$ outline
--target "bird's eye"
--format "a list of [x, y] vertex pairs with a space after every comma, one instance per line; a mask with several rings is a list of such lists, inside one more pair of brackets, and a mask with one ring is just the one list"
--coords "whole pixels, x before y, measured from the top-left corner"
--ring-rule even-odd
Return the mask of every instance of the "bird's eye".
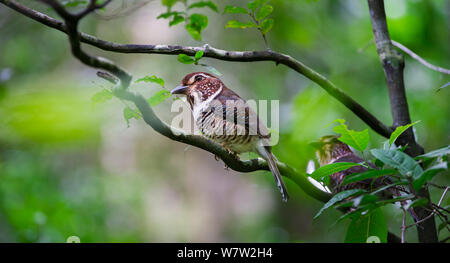
[[198, 75], [195, 77], [195, 81], [201, 81], [202, 80], [202, 76]]

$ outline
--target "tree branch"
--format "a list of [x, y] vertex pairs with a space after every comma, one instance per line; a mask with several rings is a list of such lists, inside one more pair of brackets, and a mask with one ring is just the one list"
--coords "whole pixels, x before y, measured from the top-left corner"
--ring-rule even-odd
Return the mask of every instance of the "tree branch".
[[412, 58], [416, 60], [420, 63], [432, 70], [445, 74], [450, 74], [450, 70], [437, 66], [434, 65], [428, 62], [424, 59], [405, 46], [400, 43], [393, 40], [391, 40], [392, 44], [403, 51], [404, 52], [411, 56]]
[[[411, 123], [405, 90], [403, 74], [404, 64], [403, 56], [395, 50], [389, 35], [386, 18], [383, 0], [368, 0], [368, 4], [374, 37], [377, 50], [385, 74], [389, 96], [393, 121], [393, 127], [402, 126]], [[417, 228], [420, 242], [438, 242], [438, 240], [434, 216], [423, 207], [415, 207], [414, 210], [420, 220], [427, 219], [420, 223]], [[411, 127], [402, 134], [397, 140], [398, 145], [407, 145], [405, 152], [414, 157], [424, 152], [423, 147], [417, 144]], [[417, 194], [430, 200], [429, 191], [424, 188]], [[431, 204], [427, 205], [429, 211], [431, 208]]]
[[[84, 16], [97, 9], [92, 0], [86, 9], [77, 14], [69, 14], [58, 2], [51, 0], [42, 1], [54, 8], [57, 13], [65, 20], [62, 22], [24, 6], [12, 0], [0, 0], [0, 2], [24, 15], [55, 29], [62, 31], [68, 35], [73, 55], [86, 65], [108, 71], [120, 80], [120, 85], [113, 88], [113, 93], [119, 98], [133, 102], [142, 114], [143, 120], [157, 132], [170, 139], [198, 147], [212, 153], [222, 159], [229, 168], [239, 172], [251, 172], [259, 170], [270, 171], [267, 162], [261, 158], [243, 161], [232, 155], [220, 145], [209, 140], [202, 136], [188, 134], [184, 132], [171, 127], [158, 118], [143, 96], [135, 92], [128, 90], [132, 77], [129, 73], [112, 62], [101, 57], [92, 56], [82, 51], [80, 42], [84, 42], [102, 49], [122, 53], [152, 53], [173, 55], [180, 54], [194, 55], [198, 50], [204, 50], [204, 56], [221, 60], [246, 62], [259, 61], [273, 61], [287, 66], [312, 80], [341, 102], [377, 132], [388, 138], [392, 130], [379, 121], [369, 112], [324, 77], [300, 62], [286, 55], [271, 51], [228, 51], [216, 49], [208, 46], [200, 47], [191, 47], [160, 45], [124, 45], [105, 41], [77, 31], [78, 21]], [[277, 164], [281, 174], [291, 179], [310, 196], [322, 202], [326, 202], [331, 198], [331, 194], [323, 191], [314, 186], [305, 175], [300, 173], [290, 166], [278, 161]], [[100, 71], [98, 75], [108, 81], [115, 83], [114, 78]], [[388, 242], [399, 242], [399, 237], [389, 232], [388, 237]]]
[[[232, 169], [239, 172], [250, 172], [260, 170], [270, 170], [266, 161], [260, 158], [251, 160], [243, 161], [231, 155], [220, 145], [209, 140], [202, 136], [187, 134], [168, 125], [158, 118], [143, 96], [127, 89], [131, 80], [131, 75], [112, 62], [103, 58], [89, 55], [81, 49], [79, 34], [77, 28], [79, 19], [77, 15], [69, 14], [58, 2], [51, 0], [42, 0], [54, 9], [65, 21], [64, 27], [68, 35], [73, 55], [83, 63], [89, 66], [107, 71], [120, 79], [121, 83], [113, 89], [114, 94], [119, 98], [133, 102], [142, 114], [144, 121], [159, 133], [173, 140], [195, 146], [210, 152], [222, 159], [227, 166]], [[304, 190], [307, 194], [316, 199], [323, 202], [327, 202], [331, 195], [317, 188], [309, 181], [305, 175], [299, 173], [294, 169], [283, 163], [278, 162], [278, 166], [281, 173], [292, 180]], [[95, 9], [88, 6], [87, 9], [80, 12], [86, 15]], [[105, 75], [100, 74], [101, 78], [108, 79]], [[107, 80], [115, 82], [111, 79]], [[91, 11], [87, 12], [88, 8]]]
[[[174, 45], [148, 45], [126, 44], [120, 44], [99, 39], [93, 36], [83, 33], [77, 33], [80, 41], [99, 48], [103, 50], [119, 53], [133, 53], [173, 55], [184, 54], [194, 56], [197, 51], [204, 50], [203, 56], [225, 61], [243, 62], [272, 61], [278, 64], [282, 64], [292, 69], [306, 77], [317, 84], [332, 96], [339, 101], [363, 121], [376, 132], [384, 137], [388, 138], [393, 130], [389, 127], [385, 125], [361, 105], [346, 94], [325, 77], [297, 60], [287, 55], [270, 50], [258, 51], [230, 51], [214, 48], [207, 45], [200, 47], [194, 47]], [[58, 20], [29, 8], [13, 0], [0, 0], [0, 2], [30, 18], [69, 35], [69, 29], [68, 25]]]

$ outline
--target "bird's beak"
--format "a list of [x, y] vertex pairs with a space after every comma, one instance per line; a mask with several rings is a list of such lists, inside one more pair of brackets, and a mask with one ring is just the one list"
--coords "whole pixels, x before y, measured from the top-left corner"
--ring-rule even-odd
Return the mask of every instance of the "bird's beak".
[[179, 86], [178, 86], [171, 91], [171, 94], [186, 94], [186, 92], [188, 88], [188, 86], [185, 86], [181, 85]]

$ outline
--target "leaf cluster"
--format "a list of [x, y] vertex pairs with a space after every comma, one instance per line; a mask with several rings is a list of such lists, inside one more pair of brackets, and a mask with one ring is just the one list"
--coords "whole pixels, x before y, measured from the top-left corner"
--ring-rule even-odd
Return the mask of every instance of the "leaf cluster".
[[264, 36], [271, 30], [274, 24], [274, 19], [270, 18], [266, 18], [273, 12], [273, 6], [266, 4], [268, 0], [253, 0], [248, 3], [246, 8], [235, 6], [230, 5], [225, 7], [224, 13], [235, 14], [244, 14], [248, 15], [252, 20], [244, 22], [236, 20], [232, 20], [228, 21], [225, 27], [228, 28], [238, 28], [242, 29], [249, 28], [257, 28], [262, 34]]
[[[151, 107], [156, 106], [163, 102], [168, 98], [171, 97], [171, 93], [165, 89], [165, 83], [163, 79], [154, 75], [150, 76], [146, 76], [138, 79], [134, 82], [139, 83], [141, 82], [158, 84], [162, 89], [158, 91], [151, 96], [147, 101]], [[91, 99], [93, 108], [97, 104], [106, 102], [110, 100], [115, 97], [114, 92], [109, 88], [102, 88], [102, 90], [94, 94]], [[123, 116], [125, 120], [128, 128], [130, 125], [130, 121], [135, 118], [136, 120], [141, 118], [140, 112], [136, 109], [130, 106], [125, 102], [121, 100], [125, 106], [123, 110]]]
[[[363, 163], [338, 162], [325, 165], [313, 172], [310, 176], [326, 185], [329, 184], [329, 176], [335, 173], [343, 171], [355, 166], [366, 166], [365, 171], [348, 175], [343, 179], [342, 186], [363, 181], [372, 180], [372, 187], [369, 191], [365, 189], [352, 189], [340, 192], [335, 195], [321, 208], [314, 218], [318, 218], [324, 211], [332, 207], [348, 211], [336, 221], [338, 222], [351, 217], [352, 222], [347, 231], [346, 242], [364, 242], [371, 236], [377, 236], [381, 242], [386, 242], [387, 229], [385, 219], [380, 208], [386, 205], [401, 202], [401, 209], [407, 210], [416, 206], [424, 206], [428, 204], [429, 200], [417, 196], [417, 192], [424, 187], [438, 174], [444, 171], [448, 171], [448, 155], [450, 151], [450, 146], [445, 147], [413, 158], [403, 152], [403, 148], [394, 147], [395, 140], [405, 131], [418, 122], [396, 128], [385, 145], [379, 148], [367, 150], [370, 138], [368, 130], [358, 131], [349, 129], [342, 118], [331, 122], [340, 124], [332, 129], [341, 135], [338, 140], [361, 152], [369, 151], [370, 160]], [[389, 177], [388, 184], [374, 187], [373, 183], [376, 179], [385, 176]], [[382, 193], [387, 192], [396, 193], [387, 198]], [[367, 165], [370, 161], [377, 166]]]
[[[208, 17], [202, 14], [196, 13], [188, 14], [193, 9], [204, 8], [208, 8], [218, 13], [219, 11], [215, 3], [211, 1], [199, 1], [188, 5], [187, 1], [183, 0], [162, 0], [162, 5], [167, 7], [166, 11], [158, 16], [157, 19], [169, 19], [169, 27], [174, 26], [181, 23], [185, 22], [185, 28], [192, 38], [201, 42], [202, 38], [201, 33], [208, 25]], [[183, 11], [173, 11], [172, 8], [178, 1], [184, 4], [185, 10]]]

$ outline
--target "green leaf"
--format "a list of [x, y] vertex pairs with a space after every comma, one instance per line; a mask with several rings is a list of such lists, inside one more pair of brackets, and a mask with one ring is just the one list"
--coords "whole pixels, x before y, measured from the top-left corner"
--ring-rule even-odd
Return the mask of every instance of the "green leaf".
[[161, 19], [161, 18], [165, 19], [170, 18], [170, 17], [184, 14], [184, 12], [171, 11], [169, 12], [163, 13], [158, 16], [157, 19]]
[[385, 243], [387, 242], [387, 235], [388, 231], [385, 217], [381, 209], [377, 208], [368, 214], [363, 216], [358, 219], [352, 221], [348, 227], [345, 239], [345, 243], [365, 243], [372, 239], [372, 237], [376, 237], [380, 242]]
[[172, 7], [176, 2], [182, 1], [180, 0], [162, 0], [162, 5], [165, 6], [170, 7], [168, 8]]
[[144, 82], [149, 83], [149, 82], [158, 84], [162, 87], [166, 86], [165, 85], [165, 83], [163, 79], [158, 77], [154, 75], [150, 76], [146, 76], [135, 81], [136, 83], [140, 82]]
[[365, 172], [361, 173], [352, 174], [345, 177], [343, 183], [343, 185], [368, 179], [373, 178], [377, 178], [386, 175], [394, 174], [398, 171], [391, 169], [386, 169], [384, 170], [369, 170]]
[[73, 0], [69, 1], [66, 1], [62, 2], [62, 5], [65, 7], [77, 7], [79, 5], [86, 5], [88, 2], [85, 0]]
[[423, 159], [430, 158], [439, 157], [450, 154], [450, 145], [445, 147], [444, 147], [427, 153], [416, 157], [416, 159]]
[[236, 13], [248, 14], [248, 13], [247, 9], [241, 7], [235, 6], [231, 6], [229, 5], [225, 7], [224, 12], [225, 13], [235, 14]]
[[256, 15], [256, 18], [258, 21], [263, 19], [265, 18], [273, 12], [273, 7], [270, 5], [264, 5], [258, 12]]
[[328, 176], [333, 174], [350, 168], [356, 166], [360, 165], [362, 164], [347, 162], [336, 162], [338, 163], [333, 163], [322, 166], [317, 169], [311, 174], [310, 175], [313, 179], [322, 181], [325, 176]]
[[128, 107], [125, 107], [123, 111], [123, 115], [126, 121], [127, 125], [127, 127], [130, 127], [130, 120], [134, 118], [135, 119], [139, 119], [140, 117], [140, 115], [134, 110], [127, 106]]
[[94, 106], [98, 103], [102, 103], [107, 101], [113, 98], [113, 93], [110, 91], [106, 89], [102, 89], [102, 90], [96, 93], [91, 97], [92, 105], [93, 106]]
[[196, 40], [201, 41], [201, 32], [207, 27], [208, 23], [208, 17], [204, 15], [200, 14], [193, 14], [189, 16], [188, 22], [185, 27], [189, 34]]
[[344, 124], [345, 120], [337, 119], [339, 120], [334, 120], [340, 123], [340, 125], [333, 127], [333, 131], [342, 135], [338, 139], [338, 140], [362, 152], [367, 148], [370, 138], [369, 134], [368, 129], [366, 129], [362, 131], [356, 131], [348, 129], [346, 124]]
[[350, 189], [352, 190], [348, 190], [340, 192], [333, 196], [319, 211], [314, 217], [314, 219], [318, 218], [323, 212], [324, 211], [332, 206], [338, 202], [339, 202], [349, 197], [361, 194], [365, 192], [364, 190], [360, 189]]
[[250, 10], [254, 12], [255, 12], [257, 8], [265, 2], [264, 0], [252, 0], [254, 1], [250, 1], [247, 5]]
[[448, 224], [447, 220], [446, 222], [442, 222], [439, 226], [438, 229], [438, 233], [440, 233], [440, 231], [444, 229]]
[[413, 184], [412, 184], [414, 189], [418, 191], [427, 181], [429, 181], [436, 175], [440, 172], [447, 170], [448, 168], [447, 162], [442, 162], [429, 168], [421, 174], [421, 175], [414, 179]]
[[397, 169], [402, 175], [406, 176], [410, 174], [413, 179], [417, 179], [423, 172], [423, 170], [419, 164], [415, 162], [415, 160], [405, 153], [397, 150], [372, 149], [371, 152], [375, 157], [384, 163]]
[[148, 99], [148, 102], [151, 107], [155, 106], [163, 102], [163, 101], [171, 96], [170, 92], [166, 90], [163, 90], [156, 92], [153, 96]]
[[213, 11], [218, 12], [218, 8], [217, 8], [216, 4], [215, 4], [211, 1], [202, 1], [194, 3], [190, 5], [189, 5], [188, 9], [195, 8], [199, 8], [208, 7], [213, 10]]
[[374, 191], [371, 192], [372, 195], [375, 195], [381, 192], [383, 192], [388, 189], [399, 185], [406, 185], [409, 183], [405, 181], [399, 181], [388, 185], [383, 186], [379, 188]]
[[176, 25], [185, 21], [185, 18], [182, 16], [176, 15], [169, 23], [169, 27]]
[[195, 56], [195, 60], [197, 61], [203, 57], [204, 51], [202, 50], [200, 50], [196, 52], [194, 58]]
[[261, 30], [262, 34], [267, 34], [272, 28], [274, 23], [274, 19], [266, 19], [259, 25], [261, 26]]
[[251, 22], [242, 22], [234, 20], [230, 20], [225, 27], [228, 28], [239, 28], [243, 29], [251, 27], [257, 27], [257, 25], [255, 23]]
[[410, 127], [416, 124], [421, 121], [417, 121], [413, 123], [412, 123], [402, 126], [398, 126], [391, 135], [389, 139], [389, 145], [392, 145], [398, 137]]
[[179, 54], [178, 57], [178, 61], [185, 64], [191, 64], [195, 62], [196, 61], [189, 56], [185, 54]]

